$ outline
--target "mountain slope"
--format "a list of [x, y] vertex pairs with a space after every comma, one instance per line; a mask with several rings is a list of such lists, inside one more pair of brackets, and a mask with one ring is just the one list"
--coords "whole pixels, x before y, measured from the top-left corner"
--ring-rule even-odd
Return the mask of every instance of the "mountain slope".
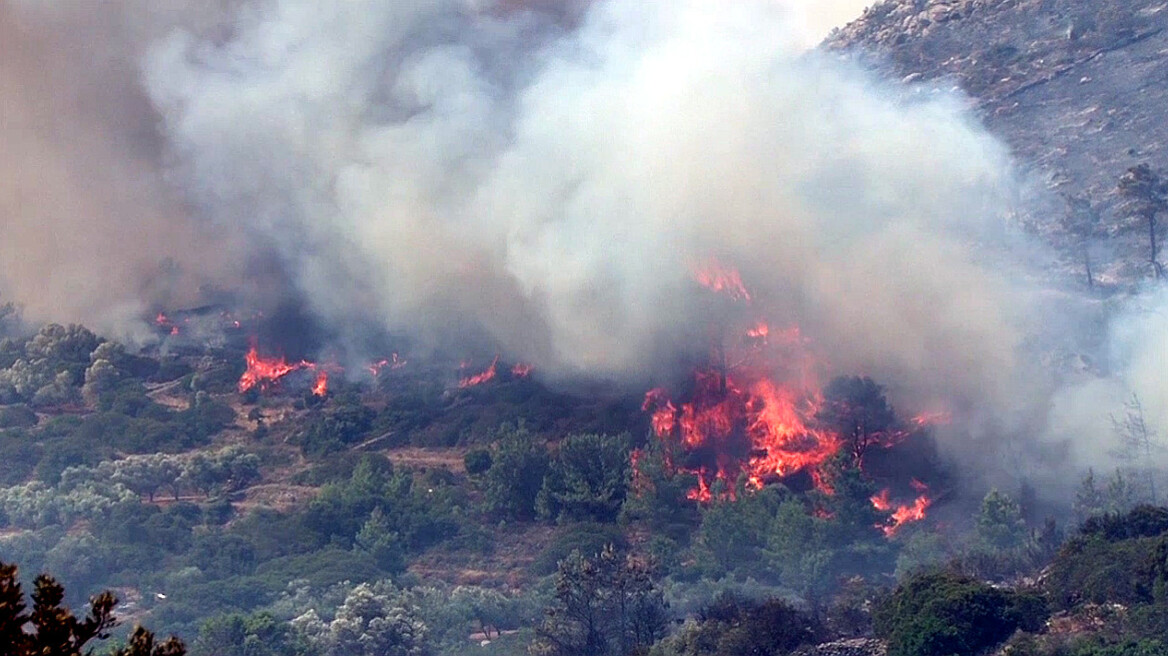
[[987, 126], [1008, 143], [1021, 161], [1064, 198], [1080, 197], [1091, 202], [1102, 221], [1097, 233], [1114, 233], [1121, 222], [1116, 214], [1116, 181], [1127, 168], [1143, 161], [1158, 167], [1168, 163], [1168, 127], [1162, 117], [1168, 100], [1168, 3], [1146, 0], [889, 0], [870, 7], [861, 18], [830, 35], [823, 47], [855, 57], [871, 58], [888, 72], [909, 81], [954, 82], [970, 95]]

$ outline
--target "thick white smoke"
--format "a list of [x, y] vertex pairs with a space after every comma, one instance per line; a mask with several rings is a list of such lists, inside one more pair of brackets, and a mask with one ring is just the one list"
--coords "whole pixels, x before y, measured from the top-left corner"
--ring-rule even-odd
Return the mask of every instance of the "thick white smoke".
[[595, 3], [570, 29], [544, 22], [533, 13], [478, 11], [456, 0], [409, 3], [363, 0], [336, 5], [286, 0], [245, 4], [224, 39], [202, 39], [180, 30], [156, 45], [144, 62], [147, 90], [163, 118], [175, 178], [204, 216], [277, 246], [317, 311], [339, 324], [366, 307], [392, 327], [424, 332], [433, 321], [469, 316], [485, 327], [511, 356], [533, 361], [545, 369], [619, 375], [645, 371], [704, 317], [688, 275], [693, 262], [712, 256], [739, 268], [774, 321], [799, 324], [834, 357], [837, 368], [885, 376], [911, 391], [1004, 404], [1011, 393], [1028, 298], [991, 259], [1015, 188], [1008, 154], [969, 118], [957, 98], [900, 96], [857, 69], [805, 52], [786, 11], [774, 2]]
[[[1049, 320], [1012, 261], [1008, 217], [1017, 210], [1018, 186], [1007, 151], [971, 118], [961, 97], [883, 83], [865, 71], [807, 48], [807, 6], [770, 0], [633, 2], [398, 0], [238, 0], [159, 13], [140, 0], [105, 4], [117, 24], [93, 40], [113, 45], [117, 76], [143, 107], [96, 126], [97, 146], [58, 138], [51, 149], [94, 167], [110, 185], [132, 180], [145, 190], [122, 203], [69, 207], [62, 228], [108, 235], [84, 263], [58, 248], [43, 249], [62, 279], [40, 315], [58, 305], [89, 321], [111, 305], [136, 308], [159, 298], [157, 287], [142, 283], [167, 255], [205, 283], [255, 291], [263, 287], [246, 271], [269, 271], [272, 254], [310, 308], [346, 339], [361, 316], [423, 339], [440, 332], [486, 333], [507, 357], [532, 362], [545, 373], [646, 378], [672, 353], [707, 349], [712, 305], [691, 279], [693, 264], [713, 258], [738, 269], [755, 298], [754, 308], [777, 326], [799, 325], [836, 372], [869, 374], [920, 406], [947, 405], [966, 416], [983, 411], [1014, 427], [1042, 394], [1019, 355], [1038, 317]], [[18, 253], [44, 242], [40, 213], [5, 210], [2, 286], [27, 304], [38, 292]], [[0, 12], [16, 26], [56, 25], [59, 39], [77, 39], [81, 3], [53, 9], [25, 1]], [[122, 152], [128, 116], [145, 143], [140, 158]], [[71, 125], [89, 125], [91, 114], [59, 102]], [[69, 284], [90, 270], [104, 272], [90, 288]], [[92, 260], [129, 263], [111, 275]], [[73, 77], [86, 72], [83, 62], [71, 61]]]

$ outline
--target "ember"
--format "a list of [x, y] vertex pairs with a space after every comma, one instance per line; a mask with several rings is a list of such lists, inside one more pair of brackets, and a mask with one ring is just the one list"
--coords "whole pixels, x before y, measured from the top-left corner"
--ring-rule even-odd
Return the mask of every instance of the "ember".
[[368, 369], [375, 378], [380, 374], [382, 370], [388, 367], [391, 371], [402, 368], [407, 364], [407, 360], [399, 357], [398, 353], [394, 352], [389, 359], [381, 359], [370, 364]]

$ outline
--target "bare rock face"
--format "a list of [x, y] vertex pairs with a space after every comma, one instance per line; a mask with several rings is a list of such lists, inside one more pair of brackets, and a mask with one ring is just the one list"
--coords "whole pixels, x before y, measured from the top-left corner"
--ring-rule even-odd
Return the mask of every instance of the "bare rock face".
[[794, 656], [886, 656], [887, 650], [886, 646], [882, 641], [874, 639], [858, 638], [830, 642], [811, 647], [802, 648], [794, 653]]
[[885, 0], [869, 8], [861, 18], [830, 35], [822, 47], [847, 57], [863, 59], [908, 82], [925, 82], [944, 88], [959, 87], [968, 94], [986, 125], [1012, 148], [1020, 162], [1058, 197], [1068, 199], [1064, 220], [1074, 222], [1074, 201], [1088, 202], [1099, 224], [1095, 232], [1106, 236], [1118, 222], [1116, 183], [1126, 169], [1144, 161], [1155, 167], [1168, 167], [1168, 122], [1163, 118], [1168, 96], [1168, 0]]

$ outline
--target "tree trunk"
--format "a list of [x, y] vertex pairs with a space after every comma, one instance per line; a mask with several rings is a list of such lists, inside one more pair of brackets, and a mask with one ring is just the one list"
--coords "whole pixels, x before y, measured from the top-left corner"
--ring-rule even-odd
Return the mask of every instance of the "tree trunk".
[[1149, 233], [1150, 247], [1151, 248], [1150, 261], [1153, 267], [1155, 276], [1158, 280], [1164, 277], [1163, 267], [1158, 260], [1157, 226], [1156, 213], [1154, 212], [1148, 216]]

